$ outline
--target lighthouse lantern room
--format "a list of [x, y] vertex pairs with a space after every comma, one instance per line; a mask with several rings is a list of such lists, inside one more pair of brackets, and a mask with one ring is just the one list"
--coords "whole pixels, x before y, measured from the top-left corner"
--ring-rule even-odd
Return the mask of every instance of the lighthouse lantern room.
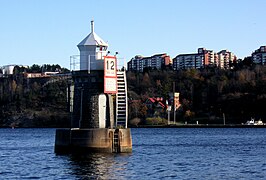
[[103, 70], [104, 68], [104, 56], [108, 55], [107, 54], [107, 52], [108, 44], [99, 37], [94, 31], [94, 21], [91, 21], [91, 33], [85, 38], [77, 45], [79, 49], [80, 53], [80, 70], [89, 70], [87, 71], [96, 70]]

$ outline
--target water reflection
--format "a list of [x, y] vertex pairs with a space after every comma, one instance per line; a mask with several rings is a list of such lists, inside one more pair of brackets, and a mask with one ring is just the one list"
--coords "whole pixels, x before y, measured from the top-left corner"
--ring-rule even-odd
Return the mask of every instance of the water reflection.
[[92, 153], [94, 154], [71, 155], [70, 160], [70, 162], [71, 174], [75, 176], [76, 178], [81, 179], [126, 179], [126, 175], [128, 177], [129, 173], [128, 164], [129, 159], [131, 156], [131, 154], [112, 154]]

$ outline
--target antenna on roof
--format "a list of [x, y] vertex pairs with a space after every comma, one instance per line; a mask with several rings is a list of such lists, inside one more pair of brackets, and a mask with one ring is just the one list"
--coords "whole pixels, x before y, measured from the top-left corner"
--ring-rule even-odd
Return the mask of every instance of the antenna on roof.
[[92, 18], [91, 23], [91, 31], [93, 34], [94, 30], [94, 20]]

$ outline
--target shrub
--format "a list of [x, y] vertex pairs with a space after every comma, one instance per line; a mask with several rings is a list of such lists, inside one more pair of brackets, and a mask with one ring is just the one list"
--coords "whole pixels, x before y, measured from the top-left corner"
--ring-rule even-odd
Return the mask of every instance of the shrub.
[[138, 125], [140, 122], [141, 121], [140, 118], [134, 118], [130, 120], [129, 123], [130, 125], [134, 126], [138, 126]]
[[150, 118], [146, 118], [146, 125], [167, 125], [167, 119], [159, 117], [154, 117]]

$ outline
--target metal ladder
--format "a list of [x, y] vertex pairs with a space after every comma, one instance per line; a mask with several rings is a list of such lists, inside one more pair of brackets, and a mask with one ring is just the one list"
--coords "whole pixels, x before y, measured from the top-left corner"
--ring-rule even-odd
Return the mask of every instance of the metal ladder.
[[113, 140], [113, 152], [115, 153], [119, 153], [120, 151], [120, 142], [119, 133], [119, 129], [117, 129], [114, 131]]
[[127, 94], [127, 87], [126, 76], [126, 72], [124, 71], [117, 71], [117, 86], [116, 103], [116, 127], [121, 128], [119, 127], [127, 128], [128, 114]]

